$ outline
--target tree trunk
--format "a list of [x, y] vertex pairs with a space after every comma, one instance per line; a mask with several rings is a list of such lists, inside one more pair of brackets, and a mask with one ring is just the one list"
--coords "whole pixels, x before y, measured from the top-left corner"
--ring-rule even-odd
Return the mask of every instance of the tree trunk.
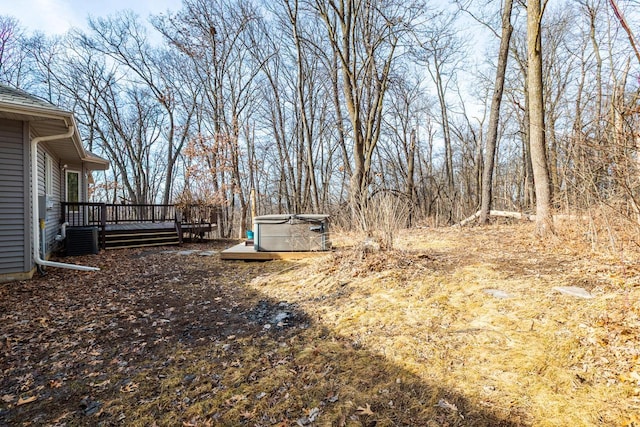
[[416, 198], [415, 183], [414, 177], [415, 173], [415, 163], [416, 141], [416, 133], [415, 129], [412, 129], [410, 135], [410, 143], [407, 161], [407, 176], [406, 193], [411, 203], [410, 206], [410, 211], [408, 219], [408, 226], [412, 226], [415, 219]]
[[[442, 80], [442, 76], [440, 72], [440, 67], [437, 59], [434, 55], [434, 80], [436, 84], [442, 123], [443, 136], [445, 147], [445, 176], [447, 184], [447, 190], [452, 201], [451, 211], [453, 208], [453, 201], [455, 197], [455, 187], [453, 165], [453, 154], [452, 149], [450, 128], [449, 124], [448, 109], [446, 104], [445, 91]], [[452, 212], [450, 212], [450, 216], [452, 216]]]
[[[315, 0], [314, 5], [325, 25], [333, 53], [338, 57], [342, 78], [342, 88], [345, 104], [352, 127], [353, 149], [352, 148], [353, 166], [350, 182], [350, 200], [353, 217], [357, 220], [365, 209], [371, 177], [371, 167], [372, 159], [380, 134], [385, 95], [387, 91], [392, 65], [396, 56], [395, 51], [398, 41], [396, 33], [403, 30], [395, 22], [402, 22], [402, 19], [384, 15], [388, 2], [378, 1], [357, 2], [353, 1], [340, 2]], [[376, 20], [383, 15], [388, 26], [376, 28]], [[367, 45], [366, 41], [378, 37], [378, 42], [372, 45]], [[400, 7], [398, 11], [406, 9]]]
[[542, 17], [541, 0], [528, 0], [527, 5], [527, 35], [528, 57], [528, 83], [529, 103], [530, 137], [529, 141], [536, 194], [536, 233], [542, 237], [554, 233], [551, 206], [551, 194], [548, 165], [546, 155], [542, 68], [541, 41], [541, 21]]
[[294, 0], [293, 6], [287, 3], [289, 18], [292, 29], [292, 34], [296, 49], [296, 62], [298, 75], [296, 85], [301, 128], [300, 133], [300, 138], [305, 142], [305, 146], [300, 148], [306, 153], [306, 170], [309, 181], [309, 187], [310, 197], [305, 197], [301, 202], [308, 209], [312, 211], [319, 209], [319, 202], [318, 191], [315, 173], [315, 163], [313, 155], [313, 133], [307, 111], [311, 102], [312, 91], [305, 92], [305, 81], [310, 78], [309, 74], [305, 68], [305, 61], [301, 38], [298, 29], [298, 1]]
[[504, 85], [506, 68], [509, 54], [509, 46], [513, 27], [510, 22], [513, 0], [506, 0], [502, 15], [502, 31], [496, 75], [495, 86], [491, 106], [485, 156], [484, 169], [482, 179], [482, 193], [480, 223], [485, 224], [489, 222], [489, 213], [491, 209], [492, 201], [492, 185], [498, 130], [500, 118], [499, 115]]

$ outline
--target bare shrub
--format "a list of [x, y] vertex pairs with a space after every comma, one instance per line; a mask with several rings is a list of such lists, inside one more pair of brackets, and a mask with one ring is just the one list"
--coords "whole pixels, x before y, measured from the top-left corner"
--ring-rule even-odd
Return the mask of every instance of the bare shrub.
[[401, 195], [386, 191], [376, 193], [370, 197], [363, 203], [361, 203], [359, 208], [354, 209], [354, 214], [359, 230], [365, 233], [367, 238], [379, 243], [381, 250], [389, 250], [393, 249], [394, 240], [399, 231], [406, 228], [409, 212], [410, 211], [408, 201]]

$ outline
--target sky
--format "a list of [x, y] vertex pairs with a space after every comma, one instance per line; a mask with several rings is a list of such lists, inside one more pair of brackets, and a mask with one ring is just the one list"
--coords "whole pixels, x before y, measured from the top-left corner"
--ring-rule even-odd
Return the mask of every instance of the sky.
[[29, 33], [36, 31], [41, 31], [50, 35], [62, 35], [72, 27], [87, 28], [87, 16], [103, 17], [125, 9], [133, 10], [145, 21], [150, 14], [156, 14], [171, 10], [175, 11], [181, 7], [181, 0], [0, 0], [0, 15], [8, 15], [17, 18], [24, 29]]

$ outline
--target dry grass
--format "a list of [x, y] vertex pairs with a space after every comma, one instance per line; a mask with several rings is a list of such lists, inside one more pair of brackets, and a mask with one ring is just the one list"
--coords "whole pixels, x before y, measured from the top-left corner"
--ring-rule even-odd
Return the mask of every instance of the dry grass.
[[[299, 304], [303, 310], [316, 316], [323, 325], [414, 374], [429, 384], [438, 384], [464, 397], [475, 406], [485, 408], [500, 418], [526, 424], [555, 426], [578, 425], [631, 425], [640, 411], [640, 375], [638, 335], [640, 308], [640, 295], [637, 254], [629, 252], [626, 259], [620, 259], [618, 254], [595, 254], [590, 249], [591, 243], [567, 231], [551, 243], [533, 241], [531, 225], [518, 224], [459, 230], [413, 230], [402, 236], [403, 249], [391, 254], [377, 254], [361, 257], [344, 247], [323, 265], [312, 262], [304, 269], [251, 283], [258, 290], [275, 298], [286, 298]], [[554, 286], [580, 286], [591, 292], [596, 298], [582, 299], [563, 295], [554, 290]], [[508, 292], [511, 298], [496, 298], [486, 293], [487, 288]]]
[[[0, 314], [16, 328], [3, 332], [0, 359], [3, 368], [0, 422], [17, 425], [87, 425], [280, 426], [303, 425], [332, 426], [559, 426], [639, 426], [640, 400], [639, 328], [640, 324], [640, 267], [631, 237], [621, 251], [593, 252], [593, 241], [576, 227], [563, 229], [553, 242], [535, 241], [530, 223], [463, 229], [421, 229], [404, 232], [396, 240], [397, 251], [362, 254], [352, 235], [334, 235], [335, 253], [297, 262], [242, 263], [195, 256], [167, 255], [163, 250], [110, 252], [99, 257], [104, 272], [88, 275], [63, 271], [28, 283], [0, 288]], [[554, 286], [581, 286], [595, 297], [586, 300], [559, 294]], [[263, 326], [284, 307], [291, 314], [284, 325]], [[89, 322], [104, 333], [87, 340], [78, 335]], [[100, 410], [93, 413], [77, 406], [80, 401], [100, 401]], [[28, 348], [39, 348], [38, 362], [22, 360]], [[69, 315], [68, 325], [56, 320], [51, 307]], [[511, 298], [497, 298], [485, 292], [491, 288], [507, 292]], [[135, 267], [140, 275], [113, 280]], [[18, 405], [19, 400], [35, 396], [36, 400]], [[42, 300], [54, 302], [42, 310]], [[77, 285], [77, 291], [61, 294]]]

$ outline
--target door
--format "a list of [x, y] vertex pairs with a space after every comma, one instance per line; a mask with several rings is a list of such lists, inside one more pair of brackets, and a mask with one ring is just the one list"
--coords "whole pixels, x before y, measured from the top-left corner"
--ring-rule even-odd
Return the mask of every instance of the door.
[[67, 220], [71, 226], [81, 226], [85, 225], [82, 210], [79, 205], [81, 198], [81, 175], [79, 171], [71, 170], [66, 170], [65, 175], [65, 201], [73, 205], [68, 205]]

